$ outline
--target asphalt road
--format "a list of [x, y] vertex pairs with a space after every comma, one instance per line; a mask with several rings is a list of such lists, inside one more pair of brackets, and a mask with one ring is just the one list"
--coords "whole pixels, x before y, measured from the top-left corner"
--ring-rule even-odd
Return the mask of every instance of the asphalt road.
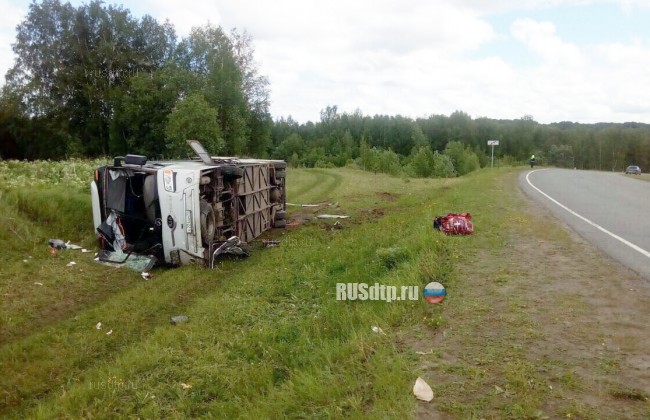
[[621, 173], [559, 169], [539, 169], [522, 173], [519, 180], [521, 188], [531, 197], [546, 207], [557, 217], [568, 225], [580, 235], [612, 257], [650, 280], [650, 182], [643, 181], [625, 176]]

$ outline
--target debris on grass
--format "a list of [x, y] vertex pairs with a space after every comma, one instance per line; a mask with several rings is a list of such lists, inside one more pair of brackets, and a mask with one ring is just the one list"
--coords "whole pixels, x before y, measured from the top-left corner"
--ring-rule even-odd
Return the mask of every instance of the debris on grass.
[[433, 391], [429, 385], [420, 377], [418, 377], [414, 385], [413, 390], [414, 395], [420, 400], [427, 402], [430, 402], [434, 396]]
[[121, 249], [117, 251], [111, 251], [103, 250], [98, 253], [95, 259], [98, 263], [111, 267], [125, 267], [141, 273], [150, 271], [158, 260], [153, 256], [142, 255], [131, 253], [126, 254]]
[[332, 225], [332, 227], [333, 229], [338, 230], [343, 229], [344, 226], [338, 221]]
[[280, 245], [281, 241], [279, 240], [263, 240], [261, 241], [266, 248], [277, 247]]
[[112, 329], [110, 330], [105, 334], [107, 335], [111, 335], [113, 331]]
[[433, 354], [433, 350], [431, 350], [428, 352], [416, 351], [415, 353], [418, 355], [429, 355]]
[[150, 272], [143, 272], [142, 271], [141, 276], [143, 279], [144, 280], [149, 280], [153, 277], [152, 276]]
[[97, 330], [100, 330], [102, 327], [102, 323], [100, 322], [98, 322], [95, 327], [96, 327]]
[[82, 249], [82, 247], [78, 245], [72, 244], [71, 245], [70, 241], [67, 241], [65, 244], [65, 249], [69, 249], [76, 250]]
[[433, 223], [434, 229], [439, 230], [448, 235], [469, 235], [473, 234], [474, 230], [473, 224], [471, 220], [471, 213], [450, 213], [445, 216], [438, 216], [434, 218]]
[[171, 324], [175, 325], [186, 322], [189, 320], [189, 317], [185, 315], [179, 315], [171, 317]]
[[308, 208], [319, 207], [325, 204], [302, 204], [290, 203], [286, 203], [287, 206], [306, 207]]
[[181, 383], [180, 385], [183, 390], [187, 390], [192, 388], [192, 385], [190, 384]]
[[377, 333], [381, 334], [386, 335], [385, 333], [380, 327], [376, 326], [372, 326], [372, 328], [371, 328], [374, 333]]
[[315, 217], [322, 219], [346, 219], [350, 217], [350, 216], [345, 215], [325, 214], [321, 214]]
[[66, 245], [64, 241], [60, 239], [50, 239], [48, 242], [50, 247], [58, 250], [61, 249], [66, 249]]
[[67, 265], [66, 263], [66, 267], [74, 267], [76, 264], [76, 262], [72, 261], [70, 261]]
[[34, 282], [34, 285], [43, 286], [43, 283], [39, 282]]
[[48, 247], [48, 251], [52, 256], [56, 256], [58, 254], [58, 250], [57, 249], [52, 247]]

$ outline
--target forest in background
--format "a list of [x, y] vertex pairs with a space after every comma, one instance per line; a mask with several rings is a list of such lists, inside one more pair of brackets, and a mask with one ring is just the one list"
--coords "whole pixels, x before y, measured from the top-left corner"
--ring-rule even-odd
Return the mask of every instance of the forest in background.
[[252, 37], [247, 33], [209, 25], [194, 28], [188, 36], [179, 39], [171, 22], [160, 23], [148, 15], [137, 19], [126, 9], [96, 1], [76, 7], [53, 0], [32, 3], [24, 21], [19, 25], [13, 49], [16, 63], [8, 72], [0, 96], [0, 159], [55, 159], [141, 154], [153, 158], [187, 157], [186, 139], [199, 139], [212, 154], [283, 158], [294, 166], [317, 167], [338, 167], [353, 164], [370, 171], [426, 177], [461, 175], [489, 163], [488, 139], [501, 141], [494, 154], [500, 164], [520, 164], [534, 154], [540, 163], [557, 166], [621, 171], [627, 164], [637, 164], [646, 170], [650, 169], [650, 125], [639, 123], [611, 123], [583, 124], [571, 122], [540, 124], [530, 114], [514, 121], [472, 117], [463, 111], [414, 119], [402, 116], [364, 115], [362, 110], [340, 113], [336, 105], [325, 105], [317, 122], [298, 123], [290, 117], [273, 120], [270, 111], [270, 84], [255, 61]]

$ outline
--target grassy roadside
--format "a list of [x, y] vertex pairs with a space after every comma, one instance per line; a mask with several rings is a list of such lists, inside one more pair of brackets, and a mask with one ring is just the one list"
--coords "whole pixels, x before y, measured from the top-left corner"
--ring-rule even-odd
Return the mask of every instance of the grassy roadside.
[[[258, 249], [249, 260], [224, 262], [216, 272], [194, 267], [157, 271], [153, 281], [143, 282], [136, 273], [98, 268], [90, 259], [78, 261], [78, 271], [66, 273], [62, 280], [47, 282], [47, 276], [65, 269], [68, 255], [34, 257], [37, 261], [22, 263], [25, 254], [43, 249], [40, 238], [22, 245], [12, 231], [0, 233], [0, 239], [17, 246], [10, 263], [2, 268], [0, 293], [13, 296], [0, 304], [0, 390], [0, 416], [75, 417], [137, 416], [175, 418], [211, 415], [217, 417], [391, 417], [443, 415], [460, 418], [631, 417], [649, 415], [644, 386], [623, 356], [599, 343], [608, 341], [605, 317], [600, 324], [583, 324], [590, 315], [590, 297], [582, 293], [581, 272], [572, 263], [591, 267], [588, 275], [605, 277], [615, 269], [582, 256], [583, 250], [570, 235], [536, 212], [516, 193], [516, 170], [481, 171], [455, 180], [405, 180], [348, 169], [336, 170], [290, 170], [289, 202], [336, 202], [322, 211], [351, 215], [338, 230], [329, 222], [314, 222], [270, 235], [283, 239], [280, 248]], [[434, 280], [445, 284], [449, 296], [440, 306], [418, 302], [336, 302], [336, 282], [422, 286]], [[443, 237], [431, 229], [431, 217], [451, 211], [471, 211], [478, 232], [473, 237]], [[410, 391], [416, 376], [423, 376], [436, 392], [432, 404], [416, 402]], [[20, 223], [24, 238], [49, 236], [67, 222], [54, 220], [51, 225]], [[10, 217], [21, 217], [16, 201], [0, 201]], [[290, 219], [304, 220], [314, 209], [290, 208]], [[170, 326], [168, 317], [183, 313], [191, 318], [187, 324]], [[69, 299], [55, 314], [47, 311], [65, 291]], [[644, 342], [636, 341], [625, 349], [628, 355], [639, 355]], [[35, 280], [45, 284], [17, 297], [14, 292], [32, 285]], [[555, 293], [556, 299], [543, 299], [539, 291]], [[386, 334], [372, 333], [371, 326], [379, 326]], [[575, 350], [593, 342], [600, 347]], [[579, 325], [583, 333], [572, 331], [571, 325]], [[611, 373], [627, 380], [611, 381]], [[576, 288], [565, 286], [575, 279]]]
[[[450, 182], [423, 180], [405, 183], [400, 179], [351, 170], [337, 171], [294, 171], [289, 200], [339, 202], [339, 208], [330, 210], [352, 215], [341, 230], [333, 230], [330, 223], [312, 223], [284, 233], [281, 248], [260, 250], [249, 260], [223, 263], [217, 272], [190, 267], [156, 272], [154, 282], [133, 281], [133, 273], [104, 270], [104, 281], [124, 286], [104, 294], [102, 300], [85, 299], [83, 289], [94, 266], [91, 260], [78, 260], [77, 283], [44, 282], [44, 290], [65, 290], [79, 301], [65, 307], [60, 316], [40, 324], [26, 321], [2, 326], [8, 341], [0, 347], [2, 400], [1, 413], [10, 417], [37, 416], [97, 416], [138, 414], [146, 416], [176, 417], [217, 413], [221, 416], [326, 415], [398, 415], [412, 409], [411, 395], [403, 392], [411, 383], [410, 366], [388, 337], [371, 332], [371, 326], [378, 325], [387, 331], [417, 321], [433, 309], [420, 303], [335, 302], [335, 283], [348, 281], [400, 285], [424, 285], [432, 278], [449, 276], [433, 263], [449, 251], [442, 241], [433, 243], [430, 221], [433, 203], [422, 207], [421, 203], [450, 192]], [[3, 292], [10, 293], [36, 279], [15, 276], [23, 267], [16, 262], [3, 276]], [[23, 313], [35, 312], [48, 317], [43, 307], [58, 301], [55, 292], [43, 302], [29, 293], [20, 302]], [[64, 270], [66, 257], [33, 262], [40, 269]], [[400, 246], [398, 265], [388, 264], [376, 251]], [[175, 327], [168, 324], [169, 316], [180, 313], [189, 315], [191, 322]], [[12, 305], [1, 307], [4, 319], [11, 318]], [[96, 330], [95, 323], [102, 322], [104, 329]]]
[[[650, 329], [646, 321], [650, 315], [650, 286], [646, 280], [616, 263], [560, 225], [538, 204], [518, 194], [516, 173], [509, 172], [490, 180], [488, 194], [475, 195], [483, 218], [474, 241], [464, 244], [466, 251], [456, 269], [458, 279], [446, 300], [439, 327], [431, 332], [416, 326], [402, 337], [409, 347], [421, 353], [413, 358], [421, 374], [433, 387], [436, 397], [432, 405], [417, 404], [418, 417], [426, 418], [441, 414], [461, 418], [647, 418], [650, 414], [650, 359], [647, 355]], [[462, 199], [469, 207], [474, 204], [470, 196]], [[479, 175], [473, 182], [482, 182]]]

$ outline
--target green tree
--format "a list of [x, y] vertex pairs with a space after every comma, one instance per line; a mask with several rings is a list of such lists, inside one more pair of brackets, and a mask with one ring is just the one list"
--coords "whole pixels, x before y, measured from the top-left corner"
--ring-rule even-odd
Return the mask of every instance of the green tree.
[[180, 100], [169, 115], [166, 128], [167, 148], [166, 155], [173, 158], [186, 156], [188, 152], [186, 141], [190, 139], [199, 140], [204, 146], [208, 152], [215, 154], [220, 152], [224, 149], [225, 143], [222, 137], [217, 120], [218, 112], [208, 104], [201, 94], [196, 93]]
[[464, 149], [461, 167], [458, 171], [462, 174], [467, 174], [471, 172], [480, 168], [480, 162], [478, 156], [468, 147]]
[[149, 74], [142, 73], [132, 77], [128, 87], [125, 92], [116, 102], [115, 115], [111, 123], [111, 149], [116, 153], [136, 153], [154, 157], [166, 154], [167, 150], [165, 131], [168, 123], [168, 116], [180, 98], [200, 91], [201, 81], [192, 73], [175, 65], [169, 65]]
[[416, 149], [414, 149], [414, 153], [411, 160], [411, 168], [415, 176], [420, 177], [431, 177], [434, 173], [434, 154], [429, 146], [423, 146]]
[[573, 150], [570, 145], [552, 145], [549, 151], [549, 160], [551, 164], [556, 166], [563, 167], [574, 167], [574, 159]]
[[219, 126], [226, 144], [226, 153], [237, 155], [246, 153], [248, 140], [251, 132], [249, 125], [250, 111], [243, 88], [245, 79], [242, 69], [238, 64], [238, 60], [234, 53], [233, 43], [221, 28], [209, 24], [204, 26], [193, 28], [188, 38], [184, 39], [179, 46], [180, 61], [186, 68], [202, 77], [205, 83], [202, 91], [205, 98], [210, 105], [217, 110]]
[[[275, 149], [274, 156], [277, 159], [287, 160], [294, 155], [299, 156], [303, 154], [304, 148], [304, 144], [303, 140], [300, 135], [296, 133], [292, 133]], [[295, 164], [298, 162], [293, 162], [291, 163]]]
[[[32, 2], [25, 20], [17, 27], [17, 36], [13, 49], [16, 56], [15, 64], [7, 74], [7, 87], [14, 94], [20, 97], [26, 108], [25, 113], [32, 119], [44, 119], [50, 130], [66, 133], [66, 139], [75, 143], [73, 147], [88, 155], [107, 154], [110, 150], [110, 122], [114, 115], [118, 98], [122, 95], [130, 77], [140, 72], [151, 72], [170, 58], [175, 42], [175, 36], [172, 25], [159, 25], [153, 18], [146, 16], [141, 20], [132, 17], [129, 11], [118, 6], [106, 6], [100, 1], [92, 1], [76, 8], [67, 3], [63, 4], [58, 0], [46, 0], [40, 3]], [[39, 127], [35, 123], [32, 131]]]
[[457, 173], [460, 176], [468, 173], [479, 168], [480, 164], [478, 156], [467, 146], [460, 142], [456, 141], [447, 143], [444, 154], [450, 158]]
[[433, 160], [434, 164], [433, 176], [439, 178], [448, 178], [457, 176], [457, 174], [452, 161], [450, 157], [444, 154], [441, 154], [435, 151]]
[[394, 175], [399, 174], [402, 170], [398, 154], [389, 149], [390, 150], [382, 150], [379, 152], [378, 167], [378, 171], [389, 174]]

